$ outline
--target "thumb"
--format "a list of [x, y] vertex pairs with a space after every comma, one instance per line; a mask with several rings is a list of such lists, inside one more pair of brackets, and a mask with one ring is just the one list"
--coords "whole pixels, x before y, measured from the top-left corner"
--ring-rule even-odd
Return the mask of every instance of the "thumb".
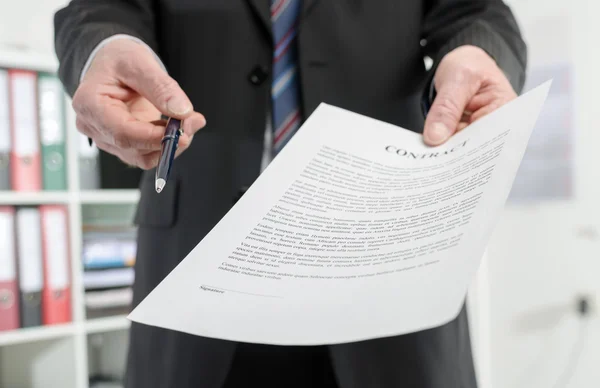
[[436, 146], [442, 144], [456, 132], [460, 120], [468, 103], [476, 93], [471, 86], [457, 80], [442, 83], [434, 100], [430, 110], [426, 117], [423, 135], [425, 143], [431, 146]]
[[157, 60], [145, 53], [128, 63], [126, 67], [119, 72], [124, 83], [147, 99], [164, 115], [181, 119], [188, 118], [193, 112], [193, 108], [192, 103], [176, 81], [171, 77], [167, 73], [160, 65]]

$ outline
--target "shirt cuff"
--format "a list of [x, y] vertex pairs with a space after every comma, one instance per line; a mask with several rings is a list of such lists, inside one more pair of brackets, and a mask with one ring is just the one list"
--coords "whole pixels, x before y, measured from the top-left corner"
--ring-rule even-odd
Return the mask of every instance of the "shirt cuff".
[[150, 46], [140, 39], [136, 37], [130, 35], [124, 34], [117, 34], [103, 40], [94, 48], [83, 67], [79, 81], [81, 82], [83, 79], [93, 60], [100, 49], [110, 42], [119, 39], [129, 39], [134, 41], [142, 45], [148, 49], [153, 55], [162, 68], [162, 69], [166, 71], [166, 68], [163, 63], [158, 56]]

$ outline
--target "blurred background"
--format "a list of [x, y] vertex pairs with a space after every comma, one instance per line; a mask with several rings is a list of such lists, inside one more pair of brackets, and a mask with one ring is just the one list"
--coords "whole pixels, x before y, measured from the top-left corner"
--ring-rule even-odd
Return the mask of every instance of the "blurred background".
[[[87, 144], [87, 140], [77, 132], [69, 100], [55, 76], [57, 65], [53, 43], [53, 13], [69, 1], [65, 0], [0, 0], [0, 70], [0, 140], [0, 282], [15, 287], [23, 299], [27, 318], [17, 327], [11, 327], [10, 315], [18, 311], [3, 312], [0, 328], [0, 388], [79, 387], [118, 387], [124, 372], [127, 344], [128, 314], [131, 298], [136, 231], [132, 221], [137, 201], [139, 173]], [[509, 0], [509, 4], [519, 22], [529, 49], [527, 90], [553, 77], [552, 91], [534, 131], [505, 210], [468, 296], [477, 369], [481, 388], [600, 388], [600, 203], [600, 152], [600, 127], [597, 104], [600, 87], [600, 51], [598, 47], [600, 2], [592, 0]], [[36, 148], [42, 170], [38, 178], [25, 178], [13, 188], [4, 181], [7, 154], [11, 151], [5, 122], [8, 94], [3, 89], [8, 71], [24, 70], [34, 93], [20, 93], [17, 99], [25, 117], [39, 117], [39, 137], [19, 139], [21, 146]], [[19, 267], [39, 269], [45, 261], [51, 262], [52, 271], [17, 274], [5, 253], [13, 238]], [[10, 306], [9, 296], [0, 294], [0, 307]]]

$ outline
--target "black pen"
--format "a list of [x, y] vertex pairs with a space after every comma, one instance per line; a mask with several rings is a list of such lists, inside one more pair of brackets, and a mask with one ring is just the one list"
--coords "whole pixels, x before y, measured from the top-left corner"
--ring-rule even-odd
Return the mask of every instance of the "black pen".
[[183, 132], [181, 120], [173, 118], [169, 118], [165, 129], [165, 133], [161, 143], [161, 154], [158, 165], [156, 169], [155, 184], [155, 189], [157, 193], [160, 193], [164, 188], [167, 182], [178, 144], [179, 137]]

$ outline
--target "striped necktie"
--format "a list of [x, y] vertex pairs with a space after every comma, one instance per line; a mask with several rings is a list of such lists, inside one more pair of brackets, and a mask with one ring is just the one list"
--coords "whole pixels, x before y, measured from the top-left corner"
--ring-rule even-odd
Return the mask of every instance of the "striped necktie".
[[302, 120], [297, 59], [298, 55], [297, 51], [296, 32], [298, 16], [301, 9], [301, 0], [271, 0], [271, 16], [274, 46], [273, 59], [273, 81], [271, 93], [272, 103], [273, 138], [273, 157], [277, 154], [289, 140], [300, 125]]

